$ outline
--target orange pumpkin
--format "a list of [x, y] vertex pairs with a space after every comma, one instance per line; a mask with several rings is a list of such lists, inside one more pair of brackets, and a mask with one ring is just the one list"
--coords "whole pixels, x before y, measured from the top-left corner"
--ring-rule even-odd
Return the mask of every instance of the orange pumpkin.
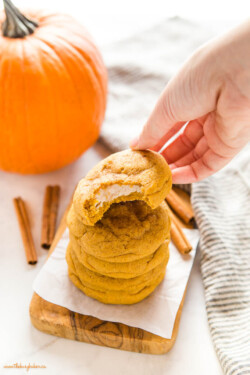
[[68, 15], [50, 14], [41, 11], [29, 12], [26, 19], [9, 0], [4, 0], [5, 10], [1, 17], [2, 25], [2, 35], [0, 35], [0, 168], [4, 170], [23, 173], [41, 173], [57, 169], [68, 164], [76, 159], [97, 140], [105, 111], [107, 92], [107, 72], [100, 54], [90, 36], [82, 26]]

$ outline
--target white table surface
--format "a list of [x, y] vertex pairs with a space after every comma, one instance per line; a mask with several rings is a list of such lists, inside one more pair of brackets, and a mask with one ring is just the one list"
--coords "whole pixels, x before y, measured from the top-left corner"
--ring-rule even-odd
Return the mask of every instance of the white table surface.
[[[219, 365], [211, 340], [206, 316], [203, 287], [199, 267], [199, 255], [196, 258], [190, 279], [176, 343], [168, 354], [159, 356], [132, 353], [54, 337], [43, 333], [35, 329], [31, 324], [28, 311], [32, 293], [32, 283], [38, 272], [44, 263], [47, 252], [39, 247], [43, 195], [46, 184], [60, 183], [62, 190], [59, 217], [63, 214], [77, 181], [95, 164], [109, 153], [101, 145], [97, 144], [83, 155], [77, 162], [58, 171], [47, 174], [35, 176], [21, 176], [0, 172], [0, 191], [1, 201], [0, 224], [1, 235], [0, 290], [1, 311], [0, 328], [0, 374], [11, 373], [26, 374], [26, 369], [3, 369], [3, 365], [7, 365], [15, 363], [45, 365], [46, 369], [31, 369], [29, 373], [42, 374], [78, 374], [95, 375], [104, 374], [113, 375], [122, 374], [141, 375], [162, 374], [181, 375], [186, 374], [199, 375], [222, 374]], [[12, 202], [12, 198], [19, 195], [28, 202], [28, 208], [39, 261], [35, 266], [27, 265]]]
[[[81, 374], [92, 375], [107, 374], [156, 375], [160, 374], [181, 375], [185, 374], [200, 375], [218, 375], [222, 374], [212, 343], [207, 322], [203, 289], [199, 266], [199, 252], [196, 258], [190, 279], [176, 343], [168, 354], [159, 356], [147, 355], [128, 352], [67, 340], [45, 334], [35, 329], [31, 324], [28, 311], [32, 293], [32, 283], [39, 270], [44, 264], [47, 252], [39, 247], [43, 196], [47, 184], [60, 184], [62, 189], [59, 216], [59, 220], [65, 209], [77, 182], [89, 169], [109, 153], [97, 143], [76, 162], [56, 172], [34, 176], [22, 176], [0, 172], [0, 289], [0, 374], [27, 374], [26, 369], [4, 369], [3, 366], [15, 363], [45, 365], [46, 369], [30, 369], [29, 374]], [[38, 0], [37, 4], [69, 12], [81, 19], [93, 34], [99, 46], [131, 34], [146, 27], [169, 15], [189, 15], [190, 8], [181, 6], [177, 1], [168, 8], [165, 1], [156, 0], [146, 8], [142, 8], [142, 2], [128, 1], [126, 9], [117, 5], [118, 1], [110, 0], [103, 2], [95, 0], [91, 2], [81, 1]], [[28, 202], [28, 209], [39, 260], [36, 266], [27, 265], [11, 198], [19, 195]], [[236, 14], [231, 12], [227, 2], [223, 1], [224, 7], [227, 3], [227, 24], [231, 22], [230, 17], [233, 18], [232, 25], [244, 16], [245, 10], [238, 6]], [[211, 1], [207, 19], [214, 17], [213, 6], [219, 2]], [[193, 0], [188, 5], [200, 7], [201, 1]], [[16, 4], [32, 5], [32, 1], [23, 1], [17, 0]], [[200, 14], [204, 19], [204, 12]], [[165, 3], [164, 13], [162, 7]]]

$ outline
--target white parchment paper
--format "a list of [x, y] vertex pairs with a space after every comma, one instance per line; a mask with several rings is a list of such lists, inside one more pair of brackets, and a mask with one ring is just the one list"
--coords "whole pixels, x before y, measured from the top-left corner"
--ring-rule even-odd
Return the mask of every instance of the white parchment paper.
[[134, 305], [107, 305], [97, 301], [87, 296], [75, 287], [68, 277], [67, 266], [65, 255], [66, 249], [69, 239], [69, 233], [67, 228], [57, 246], [39, 273], [34, 282], [33, 287], [34, 291], [41, 297], [50, 302], [67, 308], [72, 311], [86, 315], [90, 315], [106, 321], [119, 322], [130, 326], [137, 327], [166, 338], [171, 338], [176, 315], [182, 299], [192, 266], [199, 237], [199, 231], [195, 229], [191, 230], [185, 229], [185, 232], [193, 247], [190, 255], [182, 256], [171, 242], [170, 247], [170, 259], [167, 267], [167, 271], [163, 281], [148, 298]]

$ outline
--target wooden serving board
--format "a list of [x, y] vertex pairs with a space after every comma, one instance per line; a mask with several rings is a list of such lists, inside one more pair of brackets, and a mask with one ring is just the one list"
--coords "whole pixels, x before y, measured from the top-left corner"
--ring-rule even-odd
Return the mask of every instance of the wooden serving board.
[[[166, 339], [139, 328], [131, 327], [121, 323], [116, 323], [107, 321], [103, 321], [94, 317], [73, 312], [66, 308], [56, 305], [45, 300], [35, 293], [34, 293], [31, 300], [29, 311], [32, 324], [40, 331], [53, 335], [65, 338], [113, 348], [124, 350], [150, 354], [163, 354], [168, 352], [172, 347], [176, 339], [184, 301], [185, 297], [185, 292], [176, 316], [171, 339]], [[53, 252], [66, 227], [66, 215], [68, 210], [66, 210], [58, 229], [52, 245], [49, 252], [48, 256]]]

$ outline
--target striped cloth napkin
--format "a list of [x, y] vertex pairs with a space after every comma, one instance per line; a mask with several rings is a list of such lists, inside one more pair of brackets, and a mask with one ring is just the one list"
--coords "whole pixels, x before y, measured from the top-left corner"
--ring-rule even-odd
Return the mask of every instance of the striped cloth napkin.
[[[249, 159], [250, 149], [247, 148], [227, 167], [215, 175], [201, 182], [192, 185], [192, 202], [201, 237], [200, 243], [202, 276], [204, 285], [208, 320], [215, 348], [225, 374], [230, 375], [245, 375], [250, 374], [250, 220], [250, 164]], [[166, 83], [193, 50], [216, 34], [203, 26], [177, 18], [169, 19], [153, 28], [128, 39], [107, 47], [104, 51], [104, 56], [109, 72], [109, 96], [107, 113], [100, 140], [113, 151], [117, 151], [127, 148], [130, 140], [138, 134]]]

